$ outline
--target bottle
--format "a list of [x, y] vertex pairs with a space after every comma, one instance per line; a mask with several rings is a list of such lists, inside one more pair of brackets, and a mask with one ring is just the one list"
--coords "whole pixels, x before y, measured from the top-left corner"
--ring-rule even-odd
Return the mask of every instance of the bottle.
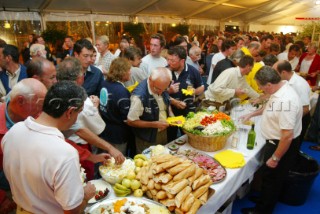
[[256, 136], [256, 133], [254, 129], [254, 124], [252, 124], [251, 129], [248, 134], [247, 145], [247, 149], [252, 150], [254, 148]]
[[231, 145], [232, 148], [237, 149], [238, 148], [239, 136], [238, 131], [236, 131], [233, 136], [232, 138]]

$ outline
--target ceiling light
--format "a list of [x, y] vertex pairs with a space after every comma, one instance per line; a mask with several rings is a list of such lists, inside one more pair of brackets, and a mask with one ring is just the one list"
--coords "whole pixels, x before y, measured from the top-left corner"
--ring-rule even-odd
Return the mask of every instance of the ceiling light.
[[176, 27], [176, 23], [172, 23], [171, 25], [172, 27]]
[[315, 3], [316, 5], [320, 5], [320, 0], [316, 0]]
[[4, 28], [8, 29], [12, 27], [11, 26], [9, 22], [7, 21], [5, 21], [4, 26]]

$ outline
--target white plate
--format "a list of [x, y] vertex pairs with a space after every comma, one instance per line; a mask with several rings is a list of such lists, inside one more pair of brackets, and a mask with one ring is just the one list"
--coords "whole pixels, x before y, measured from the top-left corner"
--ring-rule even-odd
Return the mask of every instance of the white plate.
[[[144, 154], [149, 160], [151, 157], [152, 149], [156, 146], [150, 146], [150, 147], [146, 149], [141, 153]], [[170, 152], [170, 151], [165, 145], [164, 148], [163, 154], [169, 154]]]
[[[129, 201], [131, 201], [135, 203], [136, 204], [144, 204], [148, 206], [151, 211], [151, 214], [168, 214], [170, 213], [168, 209], [163, 205], [159, 203], [149, 199], [143, 198], [139, 198], [130, 196], [128, 197], [124, 197]], [[113, 199], [108, 199], [101, 202], [97, 203], [89, 208], [86, 212], [87, 213], [93, 214], [100, 213], [98, 209], [102, 206], [109, 206], [116, 202], [117, 201], [122, 199], [124, 198], [115, 198]], [[158, 211], [154, 211], [159, 209], [160, 209], [161, 209], [162, 212]]]
[[91, 204], [105, 199], [110, 196], [112, 188], [110, 184], [105, 181], [101, 179], [97, 179], [99, 180], [94, 180], [88, 181], [95, 186], [96, 190], [96, 192], [103, 191], [107, 188], [109, 189], [109, 191], [108, 195], [101, 199], [97, 201], [94, 196], [93, 198], [92, 198], [87, 202]]

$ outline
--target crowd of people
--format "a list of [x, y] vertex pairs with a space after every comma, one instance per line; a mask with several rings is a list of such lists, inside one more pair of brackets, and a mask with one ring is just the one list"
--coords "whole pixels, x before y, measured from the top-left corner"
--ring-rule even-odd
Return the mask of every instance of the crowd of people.
[[[110, 42], [107, 35], [97, 36], [94, 45], [89, 37], [73, 41], [72, 35], [65, 38], [61, 55], [53, 56], [41, 36], [35, 36], [32, 44], [23, 51], [23, 65], [19, 60], [20, 54], [17, 47], [0, 40], [0, 93], [1, 97], [0, 114], [1, 147], [0, 156], [0, 213], [7, 213], [15, 209], [20, 213], [81, 213], [88, 201], [95, 193], [95, 187], [89, 184], [83, 187], [80, 174], [80, 164], [85, 170], [88, 181], [99, 178], [98, 166], [113, 157], [118, 165], [123, 162], [126, 156], [132, 157], [153, 145], [164, 145], [180, 136], [183, 132], [180, 128], [169, 125], [166, 119], [171, 116], [185, 116], [189, 113], [212, 106], [218, 110], [229, 112], [230, 100], [236, 97], [261, 106], [256, 112], [243, 116], [243, 120], [262, 114], [262, 126], [260, 131], [266, 140], [261, 197], [254, 208], [243, 209], [243, 213], [272, 213], [277, 201], [284, 180], [298, 153], [301, 144], [305, 137], [315, 142], [320, 142], [319, 100], [312, 116], [310, 101], [311, 90], [319, 90], [320, 57], [317, 53], [319, 45], [311, 41], [311, 37], [306, 37], [301, 41], [294, 41], [291, 37], [267, 34], [246, 34], [232, 35], [221, 32], [216, 36], [204, 36], [200, 44], [194, 33], [190, 42], [188, 36], [175, 35], [168, 43], [161, 31], [151, 35], [147, 54], [131, 43], [130, 37], [124, 35], [120, 40], [119, 49], [113, 54], [109, 48]], [[182, 89], [192, 90], [191, 94], [182, 93]]]

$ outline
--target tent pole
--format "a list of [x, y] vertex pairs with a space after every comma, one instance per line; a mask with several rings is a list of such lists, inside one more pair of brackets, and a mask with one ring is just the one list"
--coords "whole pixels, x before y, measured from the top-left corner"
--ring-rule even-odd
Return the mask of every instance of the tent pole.
[[46, 22], [45, 14], [41, 12], [40, 11], [41, 23], [41, 32], [45, 31], [47, 29]]
[[95, 37], [96, 39], [95, 30], [95, 25], [93, 19], [92, 14], [90, 14], [91, 29], [92, 36], [93, 46], [95, 43]]

